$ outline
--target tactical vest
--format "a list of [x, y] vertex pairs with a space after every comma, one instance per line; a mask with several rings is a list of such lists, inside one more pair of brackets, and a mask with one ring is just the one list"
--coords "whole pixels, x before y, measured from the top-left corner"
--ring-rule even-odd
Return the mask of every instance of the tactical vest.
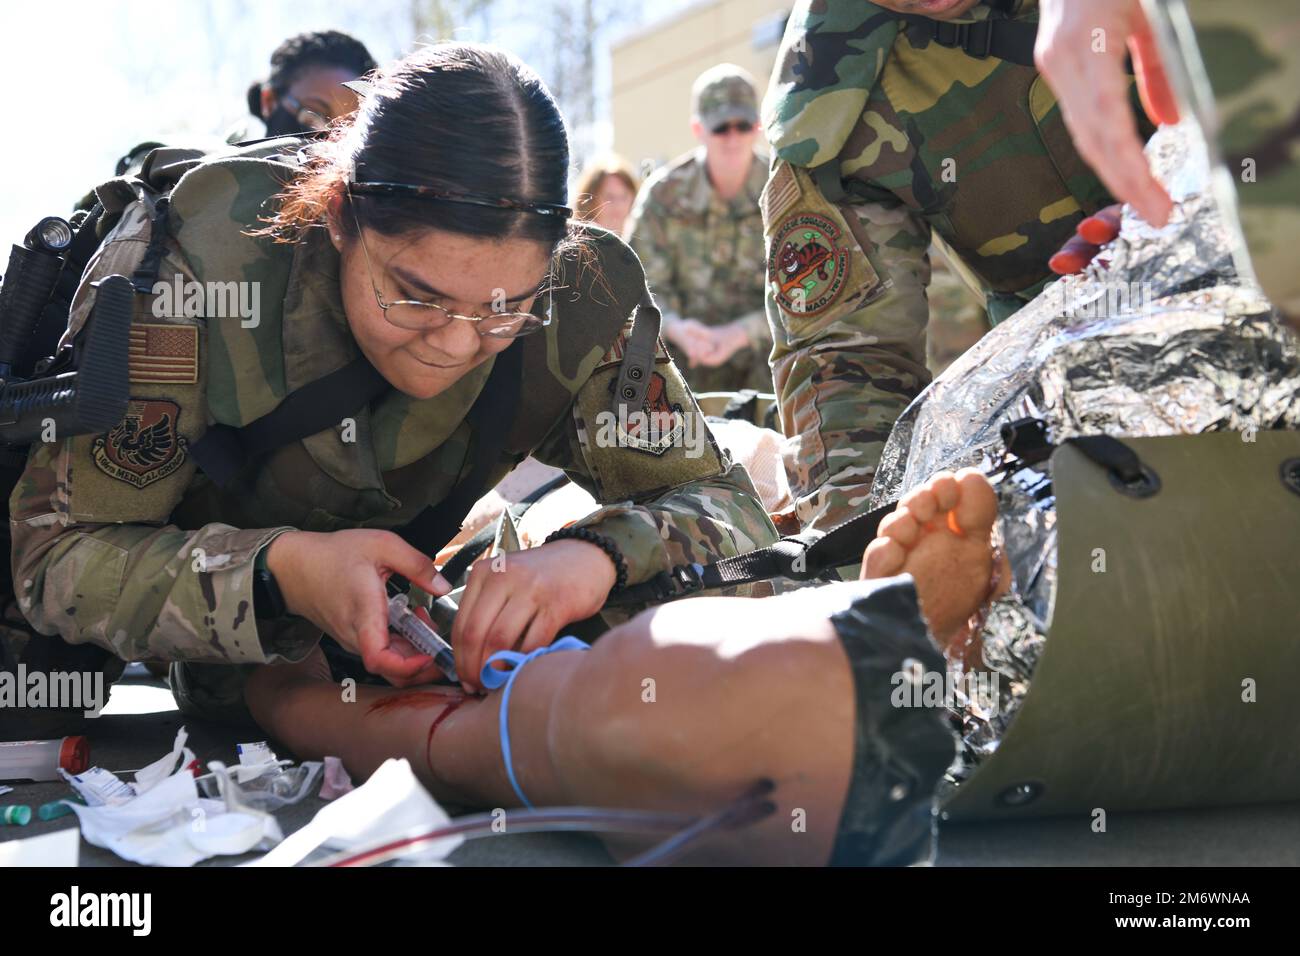
[[[609, 404], [640, 408], [658, 336], [658, 320], [638, 259], [616, 236], [595, 227], [582, 227], [580, 246], [561, 257], [550, 325], [519, 340], [449, 389], [446, 399], [469, 411], [441, 430], [421, 428], [421, 404], [388, 387], [353, 342], [337, 293], [338, 255], [320, 229], [292, 245], [249, 234], [270, 211], [270, 202], [300, 168], [299, 138], [283, 138], [205, 157], [193, 150], [159, 149], [149, 156], [137, 180], [117, 179], [98, 188], [106, 230], [132, 230], [143, 242], [143, 266], [170, 236], [197, 282], [256, 282], [259, 304], [256, 324], [211, 316], [200, 328], [199, 354], [204, 364], [208, 426], [188, 451], [209, 480], [193, 481], [173, 515], [182, 526], [214, 513], [240, 527], [287, 520], [270, 514], [298, 474], [311, 474], [313, 509], [294, 518], [298, 527], [322, 531], [369, 525], [419, 531], [407, 539], [433, 553], [453, 535], [471, 504], [521, 459], [533, 451], [568, 413], [576, 395], [623, 334], [634, 312], [639, 316], [622, 344], [622, 368]], [[384, 471], [370, 451], [386, 420], [403, 422]], [[340, 442], [339, 425], [348, 416], [362, 441]], [[88, 309], [82, 289], [70, 320], [74, 331]]]

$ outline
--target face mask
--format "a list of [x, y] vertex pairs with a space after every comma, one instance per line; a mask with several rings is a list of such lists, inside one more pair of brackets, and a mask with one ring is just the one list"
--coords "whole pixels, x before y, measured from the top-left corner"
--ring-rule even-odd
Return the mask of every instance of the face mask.
[[283, 105], [278, 104], [266, 121], [266, 130], [267, 136], [277, 136], [294, 134], [306, 132], [307, 128], [299, 122], [296, 115], [288, 111]]

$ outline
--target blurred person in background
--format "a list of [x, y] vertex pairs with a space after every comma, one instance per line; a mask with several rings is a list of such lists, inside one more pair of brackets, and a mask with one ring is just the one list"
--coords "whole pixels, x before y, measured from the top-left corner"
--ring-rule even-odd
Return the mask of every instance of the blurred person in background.
[[758, 136], [757, 94], [752, 76], [736, 65], [722, 63], [704, 72], [693, 85], [691, 130], [702, 145], [657, 171], [641, 188], [628, 228], [629, 242], [642, 261], [664, 317], [664, 336], [693, 391], [773, 390], [768, 363], [771, 337], [764, 311], [764, 245], [759, 199], [766, 181], [766, 163], [753, 149]]
[[[363, 43], [346, 33], [334, 30], [300, 33], [284, 40], [271, 55], [269, 79], [253, 82], [246, 93], [251, 119], [231, 130], [227, 141], [234, 142], [257, 137], [301, 133], [324, 128], [334, 119], [357, 109], [357, 95], [342, 85], [375, 69], [377, 64]], [[257, 126], [264, 126], [264, 132], [259, 132]]]
[[[226, 145], [264, 137], [303, 133], [326, 128], [333, 119], [354, 111], [358, 104], [357, 94], [342, 85], [375, 69], [376, 63], [365, 46], [358, 40], [343, 32], [330, 30], [295, 35], [281, 42], [272, 54], [269, 79], [253, 82], [246, 93], [251, 115], [228, 129], [223, 136]], [[147, 156], [155, 149], [166, 144], [163, 140], [149, 140], [137, 144], [117, 161], [115, 176], [131, 176], [140, 172]], [[209, 143], [186, 136], [184, 144], [208, 151], [220, 149], [223, 143], [214, 136]], [[86, 192], [73, 208], [90, 210], [97, 199], [93, 192]]]
[[630, 164], [623, 157], [612, 154], [591, 163], [583, 170], [576, 187], [576, 217], [591, 222], [622, 236], [639, 187], [639, 180]]

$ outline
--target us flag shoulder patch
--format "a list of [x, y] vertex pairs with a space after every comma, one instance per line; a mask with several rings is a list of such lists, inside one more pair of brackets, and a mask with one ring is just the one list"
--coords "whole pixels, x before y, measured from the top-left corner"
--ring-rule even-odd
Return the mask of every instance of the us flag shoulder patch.
[[760, 210], [764, 224], [769, 232], [774, 228], [776, 220], [800, 198], [802, 191], [796, 176], [788, 163], [780, 162], [773, 171], [760, 197]]
[[128, 360], [130, 382], [149, 384], [195, 384], [198, 380], [198, 327], [161, 324], [133, 324], [130, 329]]

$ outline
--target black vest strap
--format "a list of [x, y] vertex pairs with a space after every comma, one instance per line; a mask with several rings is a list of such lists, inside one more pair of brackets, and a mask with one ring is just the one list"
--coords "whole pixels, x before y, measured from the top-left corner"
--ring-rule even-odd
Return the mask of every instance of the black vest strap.
[[[225, 425], [212, 425], [200, 440], [189, 449], [197, 464], [220, 487], [228, 487], [250, 462], [275, 449], [333, 427], [380, 395], [390, 385], [364, 356], [341, 368], [294, 391], [272, 411], [242, 428]], [[474, 427], [472, 462], [466, 475], [441, 503], [426, 508], [408, 524], [396, 530], [408, 543], [432, 556], [455, 536], [466, 513], [486, 491], [491, 469], [500, 456], [519, 404], [522, 375], [522, 346], [516, 342], [497, 356], [491, 374], [466, 417]]]
[[809, 174], [814, 181], [822, 195], [828, 202], [838, 203], [845, 199], [847, 193], [844, 187], [840, 170], [842, 165], [837, 157], [809, 170]]
[[169, 232], [169, 215], [170, 197], [164, 196], [156, 199], [151, 221], [150, 237], [145, 254], [131, 278], [136, 292], [144, 294], [151, 294], [157, 281], [162, 259], [166, 251], [166, 245]]
[[972, 57], [981, 58], [993, 57], [1026, 66], [1034, 67], [1033, 53], [1037, 31], [1037, 22], [992, 18], [971, 23], [955, 23], [940, 21], [917, 15], [902, 15], [908, 24], [906, 34], [913, 46], [923, 46], [930, 41], [949, 48], [959, 48]]
[[227, 488], [249, 463], [280, 447], [337, 426], [346, 418], [365, 406], [389, 387], [388, 383], [363, 355], [345, 366], [294, 391], [272, 411], [243, 427], [215, 424], [188, 450], [202, 471], [220, 487]]
[[522, 378], [523, 346], [517, 342], [497, 355], [488, 380], [468, 413], [467, 419], [474, 427], [472, 462], [467, 473], [444, 501], [426, 508], [408, 524], [395, 530], [410, 544], [432, 558], [459, 532], [461, 523], [475, 503], [488, 489], [488, 481], [492, 467], [499, 459], [519, 405]]
[[622, 410], [619, 420], [624, 420], [631, 411], [641, 408], [653, 369], [661, 325], [661, 314], [648, 289], [644, 293], [636, 309], [633, 328], [626, 340], [612, 406], [617, 416]]

